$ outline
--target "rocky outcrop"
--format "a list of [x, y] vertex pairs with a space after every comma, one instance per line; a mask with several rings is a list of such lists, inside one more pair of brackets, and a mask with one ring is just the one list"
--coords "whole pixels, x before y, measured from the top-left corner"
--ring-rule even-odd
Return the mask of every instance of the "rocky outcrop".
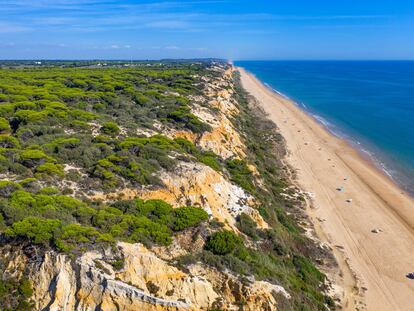
[[[227, 310], [237, 310], [241, 298], [245, 303], [245, 310], [276, 310], [275, 293], [280, 293], [288, 299], [290, 295], [281, 287], [265, 282], [252, 280], [247, 283], [242, 283], [233, 275], [198, 265], [191, 265], [186, 273], [170, 264], [142, 245], [138, 244], [118, 243], [117, 250], [95, 251], [89, 251], [74, 259], [67, 255], [55, 253], [51, 251], [44, 253], [41, 260], [37, 257], [28, 257], [23, 250], [9, 254], [10, 259], [7, 269], [8, 273], [20, 273], [24, 270], [29, 276], [34, 289], [33, 300], [36, 310], [80, 310], [84, 311], [97, 310], [205, 310], [214, 307], [218, 307]], [[115, 270], [111, 264], [114, 258], [123, 258], [124, 264], [120, 270]]]
[[176, 206], [184, 205], [188, 204], [201, 207], [218, 220], [232, 227], [235, 226], [236, 217], [244, 212], [256, 219], [260, 227], [267, 227], [266, 223], [261, 217], [255, 208], [256, 202], [254, 198], [238, 186], [234, 185], [228, 181], [220, 174], [209, 167], [198, 163], [189, 163], [183, 162], [178, 165], [173, 174], [169, 173], [162, 173], [160, 177], [166, 187], [159, 190], [144, 192], [141, 196], [146, 199], [160, 198]]
[[195, 97], [191, 98], [193, 102], [193, 107], [192, 112], [200, 119], [211, 126], [212, 130], [203, 134], [196, 142], [202, 149], [213, 151], [224, 159], [232, 157], [238, 157], [243, 158], [245, 155], [244, 145], [239, 134], [235, 129], [230, 119], [235, 116], [239, 111], [233, 97], [232, 80], [232, 72], [229, 68], [223, 74], [221, 78], [216, 80], [210, 81], [204, 92], [205, 97], [208, 101], [208, 106], [216, 110], [218, 113], [212, 113], [212, 110], [201, 106], [200, 99]]
[[216, 219], [237, 231], [235, 225], [237, 216], [243, 213], [250, 215], [256, 222], [259, 228], [267, 228], [268, 224], [263, 219], [256, 208], [257, 204], [256, 199], [238, 186], [231, 183], [219, 173], [207, 166], [200, 163], [186, 162], [182, 162], [178, 164], [173, 173], [169, 172], [162, 172], [159, 177], [165, 186], [157, 190], [139, 189], [125, 189], [112, 193], [96, 193], [92, 198], [106, 201], [120, 198], [127, 199], [138, 197], [145, 199], [161, 199], [171, 204], [176, 207], [187, 205], [200, 206]]

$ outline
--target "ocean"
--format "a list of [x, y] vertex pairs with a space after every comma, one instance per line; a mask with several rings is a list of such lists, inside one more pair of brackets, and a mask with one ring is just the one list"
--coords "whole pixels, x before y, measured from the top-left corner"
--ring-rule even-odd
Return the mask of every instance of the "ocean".
[[382, 170], [398, 183], [405, 190], [414, 195], [414, 61], [235, 61], [235, 65], [245, 68], [269, 87], [294, 101], [298, 105], [309, 113], [334, 134], [347, 140], [365, 156], [372, 160], [376, 166]]

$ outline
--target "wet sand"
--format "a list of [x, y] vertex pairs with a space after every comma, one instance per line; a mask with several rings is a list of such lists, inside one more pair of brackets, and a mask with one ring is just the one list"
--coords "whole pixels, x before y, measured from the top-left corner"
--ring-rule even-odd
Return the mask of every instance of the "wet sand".
[[405, 193], [369, 161], [365, 159], [346, 142], [329, 133], [322, 125], [289, 100], [270, 90], [252, 75], [241, 68], [237, 68], [240, 72], [243, 87], [255, 98], [271, 120], [275, 122], [280, 132], [286, 140], [288, 155], [286, 160], [297, 172], [297, 183], [305, 191], [310, 193], [310, 206], [307, 211], [314, 223], [318, 237], [332, 248], [340, 269], [332, 278], [343, 290], [342, 297], [345, 310], [372, 310], [377, 311], [394, 310], [414, 310], [414, 280], [407, 279], [406, 274], [414, 271], [414, 199]]

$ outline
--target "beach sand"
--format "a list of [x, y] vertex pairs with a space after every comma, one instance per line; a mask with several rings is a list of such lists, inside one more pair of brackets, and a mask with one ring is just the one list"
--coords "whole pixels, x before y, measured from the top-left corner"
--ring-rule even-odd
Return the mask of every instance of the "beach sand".
[[252, 75], [241, 68], [236, 69], [240, 71], [243, 88], [255, 98], [271, 120], [275, 122], [286, 141], [288, 152], [287, 163], [297, 170], [297, 183], [305, 191], [312, 193], [310, 205], [307, 212], [314, 224], [318, 237], [332, 248], [340, 269], [335, 275], [330, 275], [342, 289], [343, 306], [345, 310], [372, 310], [377, 311], [394, 310], [414, 310], [414, 280], [407, 279], [406, 274], [414, 271], [414, 200], [394, 184], [389, 178], [363, 157], [346, 142], [334, 136], [313, 118], [300, 109], [291, 101], [270, 90]]

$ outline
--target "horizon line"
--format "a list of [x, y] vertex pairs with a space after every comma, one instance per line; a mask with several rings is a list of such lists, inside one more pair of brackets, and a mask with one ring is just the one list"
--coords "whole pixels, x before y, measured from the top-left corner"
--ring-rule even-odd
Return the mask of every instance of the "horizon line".
[[156, 58], [152, 59], [148, 58], [126, 59], [108, 58], [84, 58], [86, 59], [78, 58], [20, 58], [15, 59], [9, 58], [0, 59], [0, 62], [19, 61], [85, 61], [109, 61], [113, 62], [116, 61], [123, 62], [162, 61], [166, 61], [171, 60], [175, 61], [208, 60], [218, 60], [231, 62], [248, 61], [414, 61], [414, 58], [406, 58], [399, 59], [395, 58], [373, 59], [364, 58], [358, 59], [347, 59], [313, 58], [302, 58], [304, 59], [297, 58], [255, 59], [232, 59], [217, 57], [204, 57], [200, 58], [194, 57], [196, 58]]

